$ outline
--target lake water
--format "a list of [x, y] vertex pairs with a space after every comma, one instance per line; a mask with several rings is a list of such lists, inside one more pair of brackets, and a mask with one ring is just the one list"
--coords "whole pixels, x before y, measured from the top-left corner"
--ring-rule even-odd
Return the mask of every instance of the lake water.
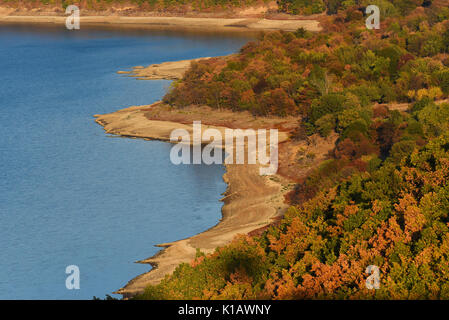
[[[151, 256], [159, 250], [155, 244], [186, 238], [211, 227], [220, 220], [222, 203], [218, 201], [227, 186], [222, 179], [224, 167], [203, 165], [175, 166], [169, 160], [170, 144], [107, 136], [91, 115], [111, 112], [132, 105], [149, 104], [160, 99], [170, 84], [170, 81], [139, 81], [116, 74], [117, 70], [125, 70], [134, 66], [201, 57], [225, 55], [235, 52], [249, 40], [248, 36], [219, 34], [202, 34], [145, 31], [91, 30], [67, 31], [64, 27], [0, 26], [0, 299], [90, 299], [94, 296], [103, 297], [125, 285], [129, 280], [152, 267], [133, 262]], [[67, 265], [77, 265], [80, 270], [80, 290], [66, 290]]]

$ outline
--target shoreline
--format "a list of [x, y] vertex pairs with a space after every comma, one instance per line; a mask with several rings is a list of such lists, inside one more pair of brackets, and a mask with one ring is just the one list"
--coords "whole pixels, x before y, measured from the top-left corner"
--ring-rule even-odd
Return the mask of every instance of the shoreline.
[[[144, 291], [148, 285], [159, 283], [167, 274], [171, 274], [179, 264], [192, 262], [195, 257], [197, 248], [206, 253], [211, 253], [218, 247], [228, 244], [238, 234], [249, 234], [265, 228], [285, 213], [289, 205], [285, 203], [285, 196], [293, 187], [296, 179], [289, 174], [290, 163], [296, 161], [297, 152], [305, 148], [316, 155], [316, 162], [306, 164], [297, 174], [303, 176], [325, 159], [327, 154], [333, 147], [337, 138], [335, 135], [327, 139], [316, 137], [308, 141], [291, 141], [288, 134], [297, 127], [297, 117], [266, 117], [256, 118], [246, 111], [238, 113], [227, 110], [213, 110], [208, 106], [187, 107], [180, 109], [174, 109], [161, 102], [156, 102], [151, 105], [130, 107], [107, 114], [94, 116], [97, 123], [103, 127], [106, 133], [124, 137], [170, 142], [170, 133], [175, 129], [184, 129], [192, 135], [192, 122], [198, 120], [202, 120], [202, 128], [213, 128], [219, 130], [224, 138], [225, 128], [238, 129], [270, 129], [277, 128], [279, 132], [279, 160], [277, 174], [270, 176], [260, 176], [259, 165], [224, 164], [226, 171], [222, 178], [227, 185], [223, 198], [222, 217], [215, 226], [191, 237], [154, 246], [163, 248], [152, 257], [135, 262], [152, 265], [151, 270], [132, 279], [125, 286], [113, 293], [120, 294], [126, 299]], [[191, 60], [174, 61], [146, 66], [133, 67], [131, 71], [118, 71], [117, 73], [137, 79], [180, 79], [189, 67], [191, 61], [197, 61], [205, 58], [198, 58]]]
[[117, 71], [117, 74], [121, 74], [136, 78], [138, 80], [177, 80], [182, 78], [185, 72], [190, 66], [192, 62], [197, 62], [203, 60], [212, 59], [209, 57], [203, 57], [203, 58], [175, 61], [161, 62], [163, 63], [150, 65], [146, 67], [141, 66], [137, 66], [133, 67], [130, 71]]
[[[317, 20], [282, 20], [259, 18], [210, 18], [180, 17], [174, 16], [170, 17], [162, 16], [127, 16], [112, 15], [108, 16], [80, 16], [81, 29], [83, 25], [92, 26], [103, 26], [140, 29], [175, 30], [186, 30], [205, 32], [223, 31], [240, 32], [249, 32], [272, 31], [282, 30], [287, 31], [294, 31], [302, 27], [310, 31], [318, 32], [322, 30]], [[66, 15], [16, 15], [0, 14], [0, 25], [15, 24], [28, 24], [59, 25], [65, 28]]]
[[[290, 181], [277, 174], [272, 176], [259, 176], [259, 165], [224, 164], [226, 171], [222, 178], [228, 186], [221, 201], [225, 203], [222, 208], [222, 217], [216, 225], [200, 233], [188, 238], [156, 245], [163, 249], [148, 259], [137, 261], [137, 263], [150, 264], [153, 268], [149, 271], [136, 277], [128, 282], [125, 286], [114, 293], [120, 294], [125, 298], [129, 298], [144, 291], [148, 285], [159, 283], [167, 274], [171, 274], [179, 264], [191, 262], [195, 257], [197, 249], [207, 254], [212, 252], [218, 247], [228, 244], [238, 234], [246, 234], [267, 226], [275, 219], [283, 214], [288, 207], [284, 202], [284, 196], [289, 190]], [[172, 130], [182, 128], [192, 133], [192, 125], [184, 124], [180, 122], [153, 120], [148, 120], [144, 114], [159, 104], [155, 104], [148, 106], [135, 106], [104, 115], [94, 115], [96, 122], [102, 126], [107, 133], [124, 137], [138, 138], [170, 142], [170, 134]], [[288, 140], [288, 133], [279, 131], [279, 144]], [[222, 131], [227, 127], [204, 125], [202, 127], [213, 128]]]

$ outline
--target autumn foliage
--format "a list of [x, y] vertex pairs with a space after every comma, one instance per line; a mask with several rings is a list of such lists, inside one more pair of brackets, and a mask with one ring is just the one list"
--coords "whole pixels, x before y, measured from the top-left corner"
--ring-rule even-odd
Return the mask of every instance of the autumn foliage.
[[[449, 9], [435, 6], [419, 7], [412, 1], [403, 1], [396, 7], [383, 6], [386, 16], [403, 18], [385, 19], [381, 31], [368, 31], [359, 25], [362, 17], [356, 6], [345, 8], [337, 1], [335, 5], [338, 14], [327, 18], [328, 31], [313, 35], [303, 30], [292, 33], [275, 32], [262, 36], [258, 42], [249, 43], [237, 54], [227, 59], [217, 58], [193, 64], [183, 79], [175, 84], [164, 100], [178, 107], [193, 104], [206, 104], [218, 109], [249, 110], [256, 115], [299, 115], [303, 121], [291, 139], [303, 139], [312, 134], [327, 135], [335, 131], [339, 138], [329, 158], [302, 180], [289, 195], [291, 206], [281, 221], [256, 236], [241, 236], [208, 256], [200, 252], [192, 263], [181, 265], [158, 285], [149, 287], [139, 298], [146, 299], [449, 299], [449, 133], [449, 104], [441, 100], [449, 95]], [[366, 268], [372, 264], [380, 269], [380, 288], [372, 291], [366, 287]], [[387, 106], [397, 102], [409, 103], [409, 109], [393, 110]]]
[[[207, 257], [200, 253], [193, 263], [180, 265], [172, 276], [167, 276], [159, 285], [148, 288], [140, 298], [161, 299], [316, 299], [320, 298], [345, 299], [449, 299], [449, 134], [444, 134], [421, 148], [416, 147], [398, 163], [386, 160], [380, 168], [372, 172], [361, 172], [329, 189], [321, 191], [314, 197], [301, 205], [291, 207], [279, 225], [270, 227], [262, 236], [255, 238], [241, 237]], [[370, 290], [366, 288], [366, 267], [373, 264], [380, 268], [380, 290]]]
[[331, 16], [322, 18], [323, 32], [314, 34], [301, 29], [295, 32], [276, 32], [263, 34], [257, 41], [248, 43], [234, 56], [195, 62], [182, 80], [174, 83], [170, 91], [164, 98], [165, 102], [179, 108], [194, 104], [208, 105], [218, 109], [247, 110], [258, 116], [274, 115], [283, 116], [295, 114], [303, 117], [310, 133], [319, 132], [324, 135], [333, 129], [342, 129], [339, 117], [364, 112], [364, 108], [374, 103], [415, 102], [423, 99], [438, 100], [449, 96], [449, 8], [434, 6], [425, 8], [410, 4], [407, 17], [400, 17], [401, 10], [393, 10], [384, 18], [381, 30], [367, 30], [362, 12], [364, 7], [352, 7]]

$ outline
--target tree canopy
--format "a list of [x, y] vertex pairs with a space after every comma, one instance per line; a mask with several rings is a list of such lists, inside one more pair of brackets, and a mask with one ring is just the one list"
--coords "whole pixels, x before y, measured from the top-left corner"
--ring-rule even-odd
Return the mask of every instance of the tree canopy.
[[[209, 255], [200, 252], [191, 264], [182, 264], [158, 285], [149, 287], [139, 298], [164, 299], [449, 299], [449, 104], [443, 100], [449, 96], [449, 8], [431, 5], [422, 8], [414, 1], [391, 2], [380, 0], [385, 16], [380, 30], [366, 30], [358, 1], [329, 1], [324, 3], [338, 13], [323, 20], [325, 31], [315, 34], [305, 31], [268, 33], [243, 47], [239, 53], [229, 58], [218, 58], [194, 63], [183, 79], [175, 83], [165, 98], [166, 102], [180, 108], [192, 104], [206, 104], [216, 109], [248, 110], [257, 115], [298, 115], [302, 120], [297, 132], [326, 136], [333, 132], [338, 134], [336, 145], [326, 161], [307, 175], [288, 196], [291, 206], [283, 219], [258, 235], [240, 237]], [[366, 287], [367, 269], [372, 264], [380, 269], [380, 288], [372, 291]]]

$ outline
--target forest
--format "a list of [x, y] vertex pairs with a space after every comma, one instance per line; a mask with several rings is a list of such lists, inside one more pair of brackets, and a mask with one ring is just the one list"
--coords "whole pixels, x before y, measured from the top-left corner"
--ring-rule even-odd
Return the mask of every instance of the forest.
[[[244, 46], [239, 53], [229, 57], [211, 59], [194, 63], [182, 79], [174, 83], [164, 100], [177, 109], [187, 105], [208, 105], [216, 109], [249, 110], [255, 117], [297, 115], [300, 120], [298, 128], [292, 132], [291, 140], [305, 140], [312, 135], [326, 136], [336, 133], [338, 137], [335, 147], [326, 160], [304, 178], [287, 197], [290, 207], [282, 219], [257, 234], [239, 236], [229, 244], [207, 255], [198, 250], [196, 260], [181, 265], [157, 285], [148, 287], [137, 299], [449, 299], [449, 100], [449, 8], [437, 2], [391, 1], [379, 0], [382, 16], [380, 30], [366, 30], [363, 2], [337, 1], [335, 14], [325, 16], [322, 21], [324, 31], [313, 34], [301, 29], [294, 32], [274, 32], [261, 35], [259, 39]], [[380, 271], [380, 289], [371, 291], [366, 286], [366, 268], [370, 265], [378, 266]]]
[[[106, 10], [112, 6], [125, 6], [131, 4], [137, 6], [138, 10], [143, 12], [148, 11], [161, 12], [184, 13], [188, 11], [203, 12], [219, 12], [225, 10], [238, 9], [267, 4], [271, 2], [276, 2], [278, 7], [279, 12], [295, 15], [308, 15], [326, 13], [335, 15], [338, 11], [358, 5], [362, 5], [366, 4], [366, 0], [279, 0], [275, 1], [269, 0], [125, 0], [20, 0], [1, 0], [0, 3], [8, 5], [38, 6], [40, 8], [44, 5], [57, 6], [65, 9], [69, 4], [76, 4], [82, 9], [95, 10], [99, 11]], [[392, 4], [403, 12], [420, 4], [420, 1], [414, 0], [376, 0], [369, 3], [386, 5], [386, 10], [395, 11]]]

